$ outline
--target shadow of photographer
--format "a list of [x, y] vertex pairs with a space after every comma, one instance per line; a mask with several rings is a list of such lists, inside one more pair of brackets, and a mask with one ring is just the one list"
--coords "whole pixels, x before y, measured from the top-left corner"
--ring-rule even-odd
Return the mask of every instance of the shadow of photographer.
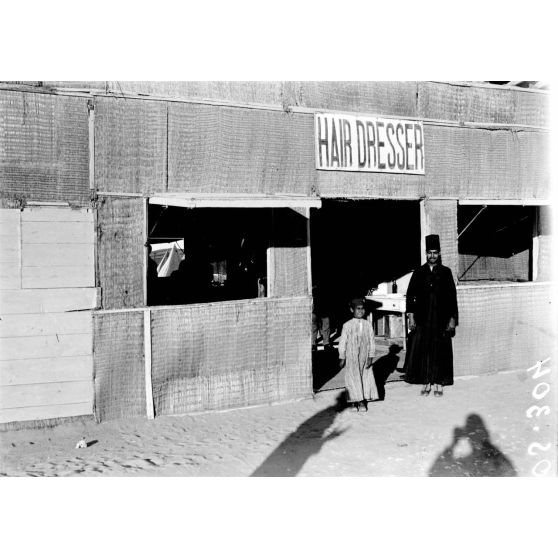
[[[491, 442], [489, 433], [481, 417], [476, 414], [470, 414], [467, 418], [463, 428], [455, 427], [452, 443], [441, 453], [433, 464], [428, 475], [434, 477], [506, 477], [517, 476], [515, 469], [509, 459]], [[463, 445], [469, 445], [470, 452], [460, 456], [456, 455]]]

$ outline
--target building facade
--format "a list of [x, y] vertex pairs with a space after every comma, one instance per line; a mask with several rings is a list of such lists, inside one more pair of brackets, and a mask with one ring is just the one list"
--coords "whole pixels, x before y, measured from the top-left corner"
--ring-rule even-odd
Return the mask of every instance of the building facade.
[[[551, 304], [551, 257], [548, 93], [541, 91], [472, 83], [395, 82], [0, 82], [0, 231], [1, 235], [0, 318], [0, 424], [94, 415], [99, 420], [133, 416], [152, 416], [271, 403], [312, 395], [310, 330], [313, 283], [320, 272], [336, 280], [358, 260], [370, 279], [382, 260], [389, 269], [374, 282], [402, 275], [420, 264], [425, 234], [440, 234], [444, 261], [457, 278], [460, 324], [454, 343], [456, 376], [527, 368], [550, 354], [555, 343]], [[342, 167], [320, 169], [317, 121], [322, 114], [408, 123], [414, 134], [415, 166], [400, 171], [358, 172]], [[212, 294], [197, 299], [174, 297], [171, 282], [159, 281], [156, 299], [148, 278], [149, 244], [179, 240], [193, 244], [214, 267]], [[229, 279], [240, 276], [238, 289], [229, 291], [219, 282], [224, 268]], [[326, 227], [314, 235], [311, 224], [326, 215]], [[329, 271], [317, 271], [314, 259], [334, 263]], [[352, 215], [358, 215], [358, 234], [352, 232]], [[345, 255], [347, 245], [355, 246], [352, 260]]]

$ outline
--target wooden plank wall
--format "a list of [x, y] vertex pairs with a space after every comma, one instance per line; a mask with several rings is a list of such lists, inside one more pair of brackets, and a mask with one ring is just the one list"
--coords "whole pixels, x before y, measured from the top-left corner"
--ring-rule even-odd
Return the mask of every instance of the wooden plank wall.
[[64, 207], [29, 207], [22, 211], [15, 209], [0, 209], [0, 223], [1, 241], [0, 257], [3, 273], [0, 285], [0, 423], [38, 420], [92, 414], [93, 404], [92, 320], [90, 309], [97, 307], [98, 293], [95, 284], [93, 257], [94, 247], [93, 210]]
[[87, 99], [83, 98], [0, 90], [0, 206], [9, 207], [18, 200], [23, 203], [27, 200], [52, 202], [57, 201], [85, 206], [90, 202], [89, 179], [88, 124]]

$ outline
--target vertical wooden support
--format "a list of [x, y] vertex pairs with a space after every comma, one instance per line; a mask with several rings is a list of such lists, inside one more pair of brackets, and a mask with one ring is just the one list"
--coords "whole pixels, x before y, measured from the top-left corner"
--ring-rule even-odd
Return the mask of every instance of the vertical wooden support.
[[152, 350], [151, 327], [151, 309], [144, 309], [144, 350], [145, 372], [145, 384], [146, 406], [147, 419], [154, 419], [154, 407], [152, 385]]
[[427, 222], [427, 216], [425, 203], [425, 199], [421, 199], [419, 203], [420, 207], [420, 233], [421, 237], [420, 242], [420, 257], [421, 265], [426, 263], [426, 249], [425, 238], [430, 228]]
[[271, 228], [269, 236], [269, 245], [267, 251], [266, 257], [267, 261], [267, 297], [273, 297], [275, 293], [274, 292], [275, 265], [274, 248], [275, 223], [274, 216], [274, 210], [272, 207], [271, 212]]
[[95, 117], [94, 104], [91, 98], [88, 102], [88, 117], [89, 139], [89, 186], [92, 193], [95, 189], [94, 171], [95, 169]]
[[147, 306], [148, 295], [147, 291], [148, 287], [147, 281], [148, 263], [149, 254], [147, 245], [148, 239], [148, 198], [144, 198], [143, 203], [143, 217], [144, 221], [143, 232], [144, 257], [143, 262], [143, 302], [144, 306]]
[[311, 295], [312, 293], [312, 270], [311, 247], [311, 241], [310, 218], [310, 214], [311, 210], [308, 206], [305, 210], [305, 213], [307, 221], [306, 225], [307, 229], [307, 248], [306, 246], [307, 254], [307, 266], [308, 288], [308, 294]]
[[539, 239], [540, 229], [539, 225], [540, 215], [540, 211], [539, 207], [534, 207], [534, 214], [532, 234], [532, 247], [530, 257], [530, 262], [531, 266], [529, 280], [532, 281], [537, 281], [538, 275], [538, 267], [539, 259], [540, 243]]

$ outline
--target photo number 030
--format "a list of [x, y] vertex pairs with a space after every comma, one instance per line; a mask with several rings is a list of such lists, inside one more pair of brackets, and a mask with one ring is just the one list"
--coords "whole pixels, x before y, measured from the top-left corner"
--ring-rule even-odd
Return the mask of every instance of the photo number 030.
[[[550, 380], [551, 376], [550, 357], [527, 369], [527, 372], [533, 372], [532, 379], [535, 380], [545, 377], [543, 381], [538, 382], [533, 388], [532, 392], [532, 396], [537, 402], [541, 402], [550, 395], [551, 389]], [[527, 451], [530, 456], [539, 457], [544, 457], [533, 466], [531, 471], [534, 476], [547, 476], [552, 470], [552, 452], [548, 453], [552, 447], [552, 442], [543, 443], [537, 442], [532, 442], [528, 447]], [[529, 407], [526, 412], [526, 418], [536, 420], [551, 413], [551, 409], [549, 405], [540, 405], [536, 404]], [[539, 424], [535, 424], [532, 428], [534, 432], [540, 432], [541, 428]]]

